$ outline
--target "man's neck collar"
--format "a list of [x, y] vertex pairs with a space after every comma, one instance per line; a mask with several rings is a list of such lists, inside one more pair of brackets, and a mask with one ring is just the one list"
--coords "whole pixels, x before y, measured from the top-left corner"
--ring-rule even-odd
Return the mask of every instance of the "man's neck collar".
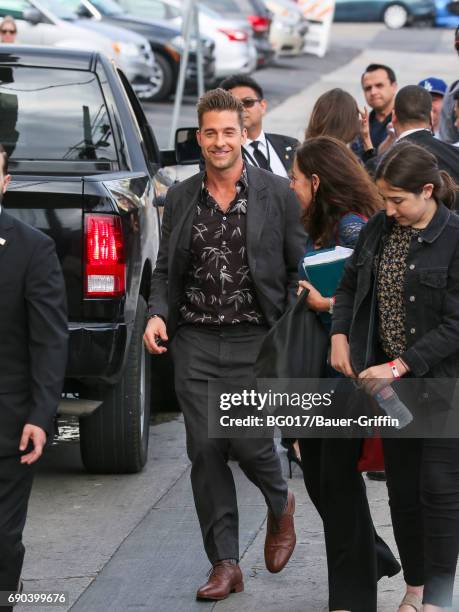
[[256, 140], [260, 141], [264, 141], [265, 139], [265, 134], [263, 128], [261, 128], [257, 135], [253, 136], [248, 135], [246, 144], [250, 144], [250, 142], [252, 142]]
[[210, 172], [206, 169], [205, 177], [204, 179], [205, 183], [208, 188], [227, 189], [233, 189], [239, 180], [244, 170], [244, 163], [241, 156], [239, 163], [232, 167], [225, 170], [219, 171], [211, 170]]

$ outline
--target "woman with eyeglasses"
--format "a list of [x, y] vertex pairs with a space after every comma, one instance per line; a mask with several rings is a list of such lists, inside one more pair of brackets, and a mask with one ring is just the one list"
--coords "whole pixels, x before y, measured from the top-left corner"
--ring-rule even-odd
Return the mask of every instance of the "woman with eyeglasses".
[[[429, 393], [418, 392], [410, 399], [403, 382], [397, 388], [408, 397], [407, 404], [415, 418], [413, 425], [432, 410], [427, 431], [447, 415], [448, 408], [457, 409], [445, 396], [436, 394], [440, 384], [451, 381], [456, 384], [459, 373], [459, 217], [450, 210], [454, 204], [457, 188], [447, 173], [439, 170], [436, 159], [425, 149], [408, 142], [401, 142], [392, 147], [376, 168], [376, 183], [385, 203], [385, 210], [375, 215], [363, 229], [337, 292], [331, 332], [331, 365], [347, 377], [356, 377], [372, 396], [401, 376], [415, 379], [410, 387], [430, 388]], [[440, 612], [451, 605], [459, 548], [459, 432], [449, 429], [453, 438], [391, 437], [383, 438], [386, 473], [392, 522], [406, 583], [406, 591], [398, 612]], [[362, 362], [367, 354], [373, 355], [371, 367]], [[426, 379], [441, 379], [434, 385]]]
[[[400, 566], [388, 547], [375, 531], [369, 509], [364, 481], [357, 469], [357, 463], [361, 453], [362, 439], [324, 438], [304, 438], [300, 440], [300, 447], [304, 481], [309, 495], [323, 520], [327, 557], [329, 584], [329, 609], [334, 612], [376, 612], [377, 596], [377, 581], [383, 576], [392, 576], [400, 571]], [[303, 211], [302, 220], [308, 235], [306, 254], [318, 249], [340, 246], [354, 248], [369, 217], [382, 208], [383, 204], [374, 184], [357, 158], [342, 141], [323, 136], [306, 140], [296, 151], [290, 187], [295, 191]], [[319, 313], [332, 312], [334, 299], [324, 297], [310, 282], [300, 280], [300, 286], [309, 290], [307, 302], [309, 308]], [[329, 377], [341, 376], [324, 364], [324, 369]], [[300, 261], [300, 276], [305, 277]]]
[[16, 41], [17, 30], [16, 23], [13, 17], [9, 16], [5, 16], [0, 24], [0, 42], [5, 43], [14, 44]]

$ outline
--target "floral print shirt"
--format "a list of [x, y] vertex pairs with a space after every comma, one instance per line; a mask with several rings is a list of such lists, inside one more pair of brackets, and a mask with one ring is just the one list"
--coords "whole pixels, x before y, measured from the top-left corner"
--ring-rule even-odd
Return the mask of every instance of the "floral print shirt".
[[236, 195], [228, 210], [224, 213], [206, 187], [206, 177], [204, 177], [193, 223], [191, 242], [191, 263], [185, 287], [185, 299], [180, 308], [182, 323], [230, 325], [245, 322], [256, 324], [264, 324], [263, 316], [257, 300], [247, 260], [246, 237], [246, 219], [248, 196], [248, 182], [245, 166], [243, 172], [236, 184]]
[[395, 223], [382, 252], [378, 270], [377, 285], [377, 296], [379, 316], [379, 333], [382, 348], [390, 359], [394, 359], [400, 356], [406, 349], [404, 290], [404, 283], [406, 271], [406, 262], [412, 238], [418, 235], [420, 230], [409, 227], [405, 227]]

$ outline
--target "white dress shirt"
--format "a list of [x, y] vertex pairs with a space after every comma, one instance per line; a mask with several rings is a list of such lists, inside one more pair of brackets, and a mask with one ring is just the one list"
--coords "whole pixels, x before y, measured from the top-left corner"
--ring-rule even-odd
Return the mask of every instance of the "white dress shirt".
[[260, 143], [258, 149], [265, 157], [269, 162], [270, 167], [273, 173], [288, 179], [288, 174], [282, 162], [271, 143], [270, 144], [267, 140], [263, 129], [257, 138], [252, 140], [248, 139], [243, 146], [247, 154], [244, 159], [251, 165], [258, 166], [253, 154], [254, 154], [254, 149], [250, 144], [255, 140]]

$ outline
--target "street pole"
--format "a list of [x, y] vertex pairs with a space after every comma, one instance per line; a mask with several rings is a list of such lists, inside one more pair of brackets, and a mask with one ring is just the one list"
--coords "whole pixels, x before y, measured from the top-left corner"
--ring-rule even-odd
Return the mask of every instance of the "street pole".
[[195, 0], [185, 0], [183, 13], [182, 32], [182, 37], [184, 40], [184, 45], [183, 54], [181, 60], [177, 87], [176, 90], [169, 142], [169, 148], [173, 149], [175, 145], [175, 133], [177, 129], [180, 115], [180, 111], [183, 100], [184, 90], [185, 86], [186, 72], [188, 64], [190, 45], [192, 20]]
[[203, 55], [202, 42], [200, 34], [199, 17], [199, 10], [198, 5], [195, 5], [193, 11], [194, 33], [197, 43], [196, 58], [197, 56], [197, 81], [198, 97], [202, 96], [204, 92], [204, 64]]

